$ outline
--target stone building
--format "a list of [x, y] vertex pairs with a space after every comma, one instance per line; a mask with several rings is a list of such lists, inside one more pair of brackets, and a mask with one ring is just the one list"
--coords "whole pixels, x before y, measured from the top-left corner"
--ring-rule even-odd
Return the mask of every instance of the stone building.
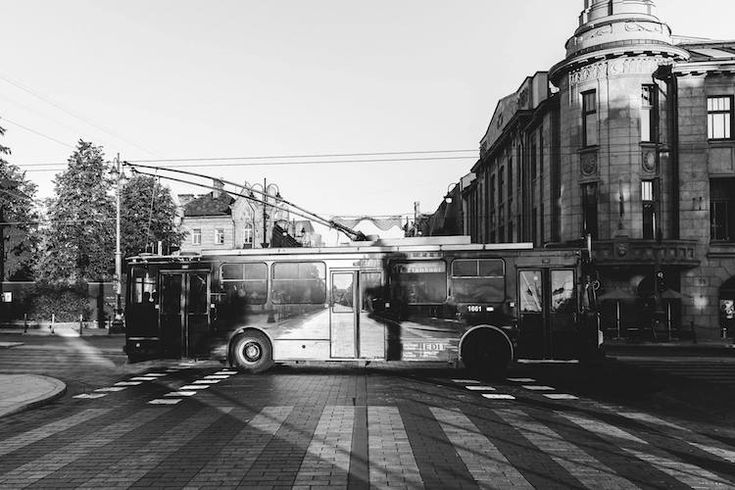
[[462, 189], [464, 231], [477, 242], [531, 241], [538, 246], [577, 245], [587, 233], [592, 236], [594, 255], [600, 278], [603, 326], [612, 335], [695, 335], [698, 339], [720, 337], [723, 327], [735, 319], [735, 139], [732, 133], [735, 89], [735, 43], [673, 36], [669, 27], [656, 16], [654, 0], [585, 0], [578, 27], [566, 44], [566, 57], [547, 71], [539, 71], [523, 81], [517, 91], [499, 101], [480, 145], [480, 158], [471, 170], [475, 178]]
[[[288, 211], [264, 205], [260, 202], [242, 197], [233, 197], [223, 190], [223, 184], [215, 179], [212, 192], [197, 196], [183, 194], [178, 196], [180, 206], [181, 226], [186, 235], [181, 246], [181, 252], [201, 252], [202, 250], [305, 246], [310, 247], [322, 245], [321, 235], [317, 233], [309, 220], [292, 219]], [[269, 195], [268, 202], [274, 202], [274, 196]], [[262, 200], [264, 196], [254, 195], [256, 199]], [[239, 194], [244, 194], [247, 190], [241, 189]]]

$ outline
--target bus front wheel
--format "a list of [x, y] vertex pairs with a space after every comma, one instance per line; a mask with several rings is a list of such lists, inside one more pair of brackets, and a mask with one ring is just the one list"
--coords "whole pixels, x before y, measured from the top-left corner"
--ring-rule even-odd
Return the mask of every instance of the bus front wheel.
[[255, 373], [263, 372], [272, 366], [273, 362], [272, 357], [272, 348], [269, 340], [262, 332], [254, 331], [247, 331], [237, 337], [233, 345], [232, 358], [235, 365], [239, 370]]

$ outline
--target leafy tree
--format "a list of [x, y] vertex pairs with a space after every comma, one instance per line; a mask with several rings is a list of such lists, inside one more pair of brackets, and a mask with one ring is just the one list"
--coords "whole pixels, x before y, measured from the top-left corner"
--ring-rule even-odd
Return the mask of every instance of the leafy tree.
[[44, 230], [43, 249], [38, 265], [37, 275], [40, 279], [55, 282], [75, 283], [110, 279], [114, 274], [115, 222], [115, 204], [111, 192], [113, 179], [110, 166], [105, 162], [102, 148], [91, 143], [80, 140], [74, 153], [68, 158], [68, 168], [54, 179], [55, 197], [50, 200], [48, 208], [49, 226]]
[[[11, 154], [9, 147], [0, 145], [0, 219], [3, 235], [2, 279], [32, 279], [32, 262], [38, 241], [37, 232], [38, 213], [34, 208], [34, 197], [37, 189], [36, 185], [26, 179], [25, 173], [16, 166], [8, 163], [2, 156]], [[5, 135], [5, 129], [0, 126], [0, 136]]]
[[175, 221], [176, 215], [176, 206], [169, 189], [161, 185], [154, 177], [142, 175], [133, 175], [131, 179], [127, 181], [122, 190], [121, 199], [121, 246], [124, 257], [132, 256], [150, 249], [150, 245], [162, 241], [165, 246], [179, 247], [185, 234], [179, 230]]

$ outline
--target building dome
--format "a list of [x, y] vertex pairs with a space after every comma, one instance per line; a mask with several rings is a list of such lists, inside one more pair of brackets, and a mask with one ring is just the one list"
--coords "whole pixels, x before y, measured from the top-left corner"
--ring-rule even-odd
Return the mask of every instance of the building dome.
[[655, 5], [653, 0], [584, 0], [584, 8], [579, 16], [579, 26], [566, 44], [566, 59], [551, 69], [552, 79], [569, 69], [602, 59], [626, 55], [631, 56], [652, 55], [681, 60], [688, 58], [688, 52], [673, 45], [670, 27], [655, 15]]

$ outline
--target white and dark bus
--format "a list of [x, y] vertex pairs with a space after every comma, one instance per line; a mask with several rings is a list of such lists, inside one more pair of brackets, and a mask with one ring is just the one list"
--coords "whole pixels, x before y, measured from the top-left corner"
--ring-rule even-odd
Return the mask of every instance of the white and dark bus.
[[299, 361], [435, 361], [475, 369], [485, 374], [502, 374], [511, 361], [521, 359], [578, 359], [598, 356], [602, 340], [582, 251], [573, 249], [534, 249], [531, 244], [471, 244], [468, 237], [431, 237], [372, 242], [355, 242], [350, 246], [327, 248], [250, 249], [202, 252], [196, 255], [141, 255], [127, 260], [126, 352], [131, 361], [156, 358], [217, 358], [243, 371], [261, 372], [276, 363]]

